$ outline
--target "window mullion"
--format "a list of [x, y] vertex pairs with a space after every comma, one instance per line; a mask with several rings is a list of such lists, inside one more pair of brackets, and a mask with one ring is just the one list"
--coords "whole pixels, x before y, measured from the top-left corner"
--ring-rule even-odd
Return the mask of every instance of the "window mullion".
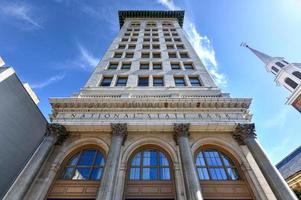
[[211, 174], [209, 168], [207, 161], [207, 158], [204, 152], [206, 151], [200, 151], [203, 155], [204, 160], [205, 164], [205, 168], [207, 169], [207, 172], [209, 176], [209, 180], [212, 180]]
[[[225, 171], [227, 178], [227, 180], [232, 180], [232, 179], [228, 173], [227, 167], [224, 162], [224, 155], [222, 155], [219, 151], [218, 154], [222, 162], [222, 166]], [[229, 160], [228, 161], [230, 164]]]

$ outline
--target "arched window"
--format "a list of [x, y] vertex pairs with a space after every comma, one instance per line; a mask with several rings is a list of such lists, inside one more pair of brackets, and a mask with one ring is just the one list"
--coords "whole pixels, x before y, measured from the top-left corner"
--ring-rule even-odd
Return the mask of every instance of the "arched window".
[[217, 150], [213, 149], [205, 149], [200, 151], [199, 151], [196, 158], [196, 164], [198, 175], [200, 180], [214, 180], [218, 181], [229, 180], [239, 180], [239, 176], [238, 171], [233, 161], [227, 156], [223, 153]]
[[137, 180], [141, 180], [145, 181], [150, 180], [150, 181], [159, 180], [171, 180], [170, 168], [170, 164], [169, 161], [164, 153], [159, 151], [160, 150], [152, 149], [145, 149], [135, 154], [135, 155], [130, 162], [129, 180], [133, 181]]
[[292, 74], [301, 80], [301, 73], [298, 71], [294, 71]]
[[100, 180], [103, 170], [105, 163], [105, 159], [103, 155], [99, 150], [93, 149], [84, 149], [79, 152], [74, 155], [73, 155], [64, 168], [60, 177], [60, 179], [69, 180]]
[[295, 89], [296, 88], [298, 84], [294, 81], [291, 79], [287, 77], [286, 79], [285, 77], [285, 83], [289, 85], [291, 88]]

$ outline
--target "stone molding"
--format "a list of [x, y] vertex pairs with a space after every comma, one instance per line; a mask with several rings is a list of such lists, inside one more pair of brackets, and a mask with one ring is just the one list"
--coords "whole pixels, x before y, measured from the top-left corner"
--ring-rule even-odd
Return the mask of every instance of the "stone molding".
[[46, 134], [44, 135], [48, 136], [53, 135], [57, 137], [57, 139], [55, 145], [62, 145], [67, 138], [68, 138], [69, 134], [64, 126], [60, 124], [54, 123], [50, 123], [52, 124], [47, 124], [46, 129]]
[[233, 133], [232, 134], [233, 138], [237, 141], [239, 145], [245, 145], [245, 140], [251, 138], [256, 138], [255, 128], [255, 124], [254, 123], [248, 124], [242, 124], [238, 123]]
[[174, 138], [177, 144], [178, 141], [178, 138], [181, 137], [189, 137], [189, 130], [190, 124], [188, 123], [181, 123], [177, 124], [174, 124]]
[[123, 145], [125, 141], [128, 133], [127, 130], [127, 124], [125, 123], [111, 123], [112, 133], [113, 137], [114, 135], [117, 136], [121, 136], [123, 139]]

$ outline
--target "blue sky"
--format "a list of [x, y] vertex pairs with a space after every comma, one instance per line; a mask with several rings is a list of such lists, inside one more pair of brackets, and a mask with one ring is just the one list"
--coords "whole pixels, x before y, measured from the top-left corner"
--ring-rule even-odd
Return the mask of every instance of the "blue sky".
[[195, 49], [223, 91], [231, 94], [232, 97], [249, 97], [253, 98], [251, 109], [256, 127], [259, 140], [272, 160], [275, 164], [301, 144], [301, 115], [290, 106], [285, 105], [286, 97], [290, 95], [284, 88], [276, 86], [272, 75], [266, 72], [263, 64], [247, 49], [240, 47], [240, 42], [246, 42], [251, 46], [272, 56], [282, 56], [292, 62], [301, 62], [300, 54], [301, 50], [301, 0], [250, 0], [246, 1], [236, 0], [176, 0], [172, 1], [164, 0], [100, 0], [56, 0], [40, 1], [36, 0], [26, 1], [0, 0], [0, 55], [9, 66], [13, 66], [22, 81], [29, 82], [40, 99], [39, 107], [46, 117], [51, 111], [48, 101], [48, 97], [60, 97], [69, 96], [78, 91], [84, 84], [119, 30], [117, 11], [124, 9], [181, 9], [185, 10], [184, 28]]

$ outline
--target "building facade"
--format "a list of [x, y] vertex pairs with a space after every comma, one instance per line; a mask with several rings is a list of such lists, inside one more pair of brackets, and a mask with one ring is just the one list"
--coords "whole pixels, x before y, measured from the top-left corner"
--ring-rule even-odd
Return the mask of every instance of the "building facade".
[[288, 184], [290, 188], [291, 188], [296, 192], [297, 192], [301, 193], [301, 146], [300, 146], [282, 160], [276, 165], [276, 166]]
[[[276, 168], [272, 165], [257, 141], [254, 126], [251, 122], [251, 115], [248, 109], [252, 100], [247, 98], [233, 98], [223, 92], [217, 87], [186, 37], [182, 28], [184, 17], [184, 11], [119, 11], [120, 31], [85, 85], [78, 94], [65, 98], [50, 98], [52, 109], [51, 120], [53, 124], [48, 125], [43, 146], [33, 156], [31, 167], [19, 182], [22, 193], [6, 195], [6, 199], [96, 199], [100, 200], [163, 199], [176, 200], [229, 199], [256, 199], [261, 200], [284, 199], [296, 199]], [[34, 161], [46, 156], [46, 161], [41, 165]], [[34, 179], [27, 178], [30, 174]], [[52, 153], [46, 153], [50, 148]], [[31, 185], [23, 189], [24, 185]]]
[[301, 63], [290, 63], [285, 60], [285, 58], [281, 57], [272, 57], [253, 48], [252, 48], [246, 44], [241, 44], [252, 51], [265, 65], [266, 71], [272, 73], [275, 78], [275, 81], [278, 86], [282, 86], [287, 89], [290, 93], [290, 95], [287, 99], [287, 104], [292, 106], [301, 113]]

